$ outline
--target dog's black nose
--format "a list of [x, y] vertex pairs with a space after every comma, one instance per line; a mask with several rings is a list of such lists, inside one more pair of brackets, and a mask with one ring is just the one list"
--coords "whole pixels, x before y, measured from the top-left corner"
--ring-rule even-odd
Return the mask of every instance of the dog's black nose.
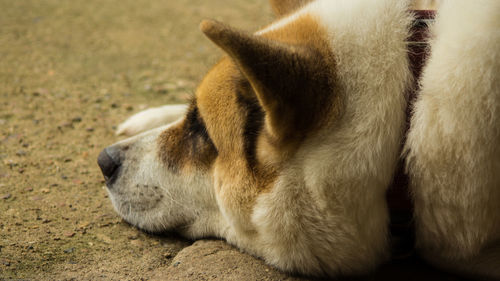
[[112, 184], [116, 177], [115, 177], [121, 165], [121, 163], [119, 155], [118, 148], [112, 146], [106, 148], [102, 150], [98, 157], [97, 162], [101, 170], [108, 185]]

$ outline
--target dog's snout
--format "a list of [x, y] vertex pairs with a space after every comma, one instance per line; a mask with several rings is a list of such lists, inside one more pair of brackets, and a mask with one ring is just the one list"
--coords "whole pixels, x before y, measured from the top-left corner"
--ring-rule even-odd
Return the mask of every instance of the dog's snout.
[[110, 146], [101, 151], [98, 157], [97, 161], [100, 168], [105, 178], [106, 182], [109, 187], [116, 178], [116, 175], [121, 165], [120, 149], [114, 146]]

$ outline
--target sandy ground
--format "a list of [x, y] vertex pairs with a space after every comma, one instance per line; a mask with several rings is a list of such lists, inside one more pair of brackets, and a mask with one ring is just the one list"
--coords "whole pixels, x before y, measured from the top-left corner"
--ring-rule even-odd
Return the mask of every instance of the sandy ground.
[[[115, 214], [103, 187], [104, 183], [96, 163], [97, 155], [102, 148], [118, 140], [114, 135], [115, 126], [132, 114], [148, 107], [185, 101], [194, 91], [196, 83], [221, 54], [198, 32], [198, 24], [202, 18], [216, 18], [251, 31], [272, 19], [266, 0], [203, 1], [195, 0], [147, 0], [77, 0], [69, 1], [47, 0], [0, 0], [0, 144], [0, 279], [67, 280], [136, 280], [160, 279], [181, 280], [299, 280], [299, 278], [280, 273], [259, 260], [239, 252], [221, 241], [205, 240], [194, 243], [170, 234], [159, 236], [149, 235], [130, 226]], [[367, 279], [375, 280], [389, 276], [414, 280], [417, 272], [432, 272], [427, 266], [408, 267], [412, 260]], [[438, 274], [436, 280], [456, 280], [448, 276]]]

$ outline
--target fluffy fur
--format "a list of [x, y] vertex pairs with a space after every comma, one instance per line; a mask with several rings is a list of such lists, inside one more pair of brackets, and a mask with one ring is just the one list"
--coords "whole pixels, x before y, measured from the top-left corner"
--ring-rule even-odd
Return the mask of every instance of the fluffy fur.
[[[176, 122], [120, 142], [107, 149], [113, 161], [120, 164], [108, 185], [110, 197], [117, 212], [131, 223], [149, 231], [175, 230], [190, 238], [219, 237], [283, 270], [312, 275], [353, 275], [367, 273], [388, 258], [388, 216], [385, 193], [391, 181], [400, 152], [405, 125], [406, 93], [411, 81], [405, 42], [412, 19], [407, 0], [288, 0], [271, 2], [281, 19], [252, 35], [212, 22], [203, 22], [202, 31], [229, 54], [207, 74], [197, 91], [195, 100], [182, 118], [185, 108], [165, 107], [139, 113], [120, 126], [119, 133], [130, 134], [151, 128], [180, 117]], [[406, 149], [416, 208], [418, 246], [424, 257], [440, 267], [479, 276], [498, 277], [499, 261], [500, 214], [495, 206], [500, 200], [500, 128], [500, 95], [498, 78], [500, 74], [500, 1], [455, 1], [445, 4], [434, 29], [435, 39], [432, 43], [432, 55], [423, 75], [421, 96], [417, 102]], [[320, 108], [308, 113], [303, 108]], [[326, 68], [318, 74], [318, 65]]]
[[[405, 41], [411, 18], [407, 12], [407, 3], [403, 1], [316, 1], [303, 8], [298, 14], [310, 13], [316, 16], [327, 29], [336, 61], [337, 89], [344, 99], [344, 114], [339, 122], [324, 128], [316, 135], [309, 138], [303, 143], [294, 157], [289, 161], [270, 192], [259, 196], [251, 219], [260, 233], [258, 240], [262, 246], [262, 255], [268, 262], [284, 269], [316, 274], [324, 272], [330, 275], [363, 273], [372, 269], [387, 257], [387, 209], [385, 199], [385, 191], [391, 181], [398, 156], [403, 131], [405, 106], [405, 90], [410, 78], [407, 61]], [[284, 18], [276, 24], [265, 29], [262, 33], [278, 28], [291, 20]]]
[[418, 247], [423, 255], [436, 264], [455, 271], [500, 278], [500, 79], [500, 1], [446, 1], [442, 6], [433, 29], [432, 52], [422, 76], [420, 94], [415, 106], [406, 148], [408, 152], [408, 168], [411, 178], [417, 228]]
[[118, 135], [125, 135], [130, 136], [139, 134], [148, 130], [156, 128], [175, 121], [179, 118], [186, 112], [187, 106], [183, 104], [177, 105], [167, 105], [159, 107], [153, 108], [148, 109], [140, 112], [132, 116], [124, 122], [118, 126], [116, 133]]

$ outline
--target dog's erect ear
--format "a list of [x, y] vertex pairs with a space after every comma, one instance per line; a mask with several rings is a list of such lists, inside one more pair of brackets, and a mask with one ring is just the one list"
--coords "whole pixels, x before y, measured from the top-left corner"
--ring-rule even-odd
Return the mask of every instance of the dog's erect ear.
[[221, 23], [214, 21], [206, 20], [201, 23], [200, 28], [209, 38], [230, 56], [250, 83], [261, 105], [266, 113], [266, 126], [270, 134], [278, 140], [292, 137], [299, 137], [310, 129], [314, 124], [318, 125], [318, 119], [328, 102], [328, 96], [324, 93], [332, 93], [328, 89], [332, 88], [330, 77], [329, 66], [323, 54], [317, 49], [303, 45], [292, 45], [239, 31]]
[[270, 3], [272, 8], [276, 15], [280, 16], [288, 14], [294, 11], [308, 3], [312, 1], [313, 0], [270, 0]]

